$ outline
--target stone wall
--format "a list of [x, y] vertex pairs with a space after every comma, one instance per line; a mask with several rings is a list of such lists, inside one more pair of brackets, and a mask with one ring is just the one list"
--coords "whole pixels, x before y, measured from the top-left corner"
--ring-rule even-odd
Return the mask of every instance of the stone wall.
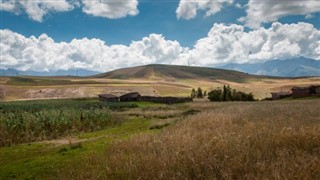
[[162, 97], [146, 96], [141, 96], [140, 99], [140, 101], [150, 102], [161, 103], [171, 104], [176, 103], [189, 102], [193, 101], [192, 98], [175, 97]]

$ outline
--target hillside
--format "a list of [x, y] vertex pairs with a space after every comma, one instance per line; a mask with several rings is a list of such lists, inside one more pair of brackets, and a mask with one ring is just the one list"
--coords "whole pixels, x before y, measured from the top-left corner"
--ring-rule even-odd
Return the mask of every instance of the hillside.
[[8, 69], [0, 69], [0, 75], [3, 76], [53, 76], [51, 77], [58, 76], [80, 76], [78, 77], [90, 76], [95, 75], [100, 73], [101, 72], [87, 70], [85, 69], [72, 69], [66, 70], [48, 71], [35, 71], [29, 70], [25, 71], [21, 71], [14, 69], [10, 68]]
[[290, 78], [253, 75], [236, 71], [212, 68], [204, 67], [176, 66], [170, 65], [147, 65], [143, 66], [120, 69], [97, 75], [88, 77], [73, 77], [69, 76], [51, 77], [5, 77], [1, 76], [0, 81], [0, 85], [5, 91], [5, 100], [38, 99], [63, 98], [72, 98], [95, 97], [99, 94], [122, 94], [130, 92], [138, 92], [143, 95], [160, 96], [181, 96], [185, 97], [190, 95], [191, 89], [200, 87], [206, 91], [220, 87], [227, 84], [233, 88], [248, 93], [253, 93], [255, 97], [261, 99], [270, 96], [270, 92], [284, 91], [288, 91], [294, 86], [307, 86], [313, 84], [320, 84], [320, 77], [302, 77]]
[[160, 65], [156, 64], [156, 65], [152, 64], [152, 65], [141, 66], [137, 67], [125, 68], [112, 71], [94, 76], [94, 77], [98, 78], [115, 79], [138, 79], [161, 80], [165, 80], [188, 79], [192, 79], [197, 80], [195, 79], [210, 80], [225, 80], [235, 82], [243, 82], [248, 79], [253, 78], [262, 78], [263, 76], [252, 75], [245, 73], [236, 71], [221, 69], [205, 67], [180, 66], [172, 65]]

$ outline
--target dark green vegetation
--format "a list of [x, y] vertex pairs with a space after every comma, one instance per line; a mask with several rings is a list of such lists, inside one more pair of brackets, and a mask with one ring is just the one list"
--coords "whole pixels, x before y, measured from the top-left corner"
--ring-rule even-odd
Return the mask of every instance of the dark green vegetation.
[[19, 143], [53, 139], [80, 132], [87, 132], [99, 130], [122, 123], [121, 117], [112, 116], [109, 110], [123, 110], [126, 108], [133, 108], [138, 106], [136, 104], [128, 103], [106, 103], [100, 102], [94, 99], [79, 99], [77, 100], [62, 100], [40, 101], [2, 102], [0, 105], [0, 133], [1, 137], [0, 142], [0, 146], [5, 146]]
[[218, 88], [209, 92], [208, 93], [208, 99], [211, 101], [255, 101], [253, 94], [251, 93], [248, 94], [234, 89], [230, 88], [230, 86], [225, 86], [224, 84], [223, 89]]
[[126, 79], [135, 78], [140, 79], [153, 77], [151, 78], [170, 79], [199, 79], [216, 80], [214, 79], [227, 80], [233, 82], [245, 82], [246, 80], [255, 78], [257, 79], [266, 77], [262, 76], [251, 75], [244, 73], [236, 71], [227, 70], [211, 68], [203, 67], [180, 66], [168, 65], [148, 65], [144, 66], [130, 68], [126, 68], [113, 71], [98, 75], [93, 77], [112, 79]]
[[193, 88], [191, 91], [190, 97], [193, 98], [205, 98], [203, 97], [207, 96], [207, 92], [205, 91], [203, 92], [202, 88], [198, 87], [198, 89], [196, 90]]

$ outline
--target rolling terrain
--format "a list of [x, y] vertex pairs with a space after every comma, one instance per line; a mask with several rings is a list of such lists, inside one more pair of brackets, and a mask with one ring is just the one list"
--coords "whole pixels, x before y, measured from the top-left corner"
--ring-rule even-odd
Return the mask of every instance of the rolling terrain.
[[157, 80], [162, 80], [171, 81], [191, 79], [214, 80], [225, 80], [233, 82], [243, 82], [249, 79], [254, 78], [263, 78], [263, 76], [252, 75], [245, 73], [236, 71], [220, 69], [204, 67], [182, 66], [170, 65], [166, 65], [152, 64], [150, 65], [142, 66], [130, 68], [125, 68], [108, 72], [94, 76], [94, 77], [112, 79], [134, 79]]
[[143, 95], [164, 96], [189, 96], [192, 88], [196, 88], [200, 87], [207, 91], [225, 85], [229, 85], [233, 88], [247, 93], [252, 92], [256, 98], [261, 99], [270, 96], [270, 92], [279, 91], [288, 91], [294, 86], [305, 86], [313, 84], [320, 84], [320, 77], [303, 77], [287, 78], [281, 77], [253, 75], [236, 71], [212, 68], [202, 67], [175, 66], [171, 65], [147, 65], [138, 67], [126, 68], [112, 71], [92, 76], [83, 77], [69, 76], [43, 77], [29, 76], [7, 77], [1, 76], [0, 80], [0, 84], [5, 100], [39, 99], [66, 98], [95, 97], [99, 94], [104, 93], [109, 93], [118, 95], [135, 91]]

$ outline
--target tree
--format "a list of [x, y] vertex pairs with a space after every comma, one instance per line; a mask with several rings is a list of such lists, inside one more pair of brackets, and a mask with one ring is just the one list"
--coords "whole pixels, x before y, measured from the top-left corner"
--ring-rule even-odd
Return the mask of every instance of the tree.
[[195, 98], [197, 95], [197, 91], [193, 88], [191, 92], [191, 98]]
[[211, 101], [255, 101], [254, 97], [252, 93], [247, 94], [243, 92], [230, 88], [230, 86], [226, 86], [224, 85], [222, 90], [219, 88], [216, 89], [209, 92], [208, 95], [208, 99]]
[[208, 93], [208, 99], [211, 101], [222, 101], [223, 97], [223, 93], [221, 89], [219, 88], [214, 90], [213, 90]]
[[203, 98], [203, 93], [201, 88], [199, 87], [197, 91], [197, 98]]
[[227, 89], [225, 85], [223, 87], [223, 101], [227, 101]]

